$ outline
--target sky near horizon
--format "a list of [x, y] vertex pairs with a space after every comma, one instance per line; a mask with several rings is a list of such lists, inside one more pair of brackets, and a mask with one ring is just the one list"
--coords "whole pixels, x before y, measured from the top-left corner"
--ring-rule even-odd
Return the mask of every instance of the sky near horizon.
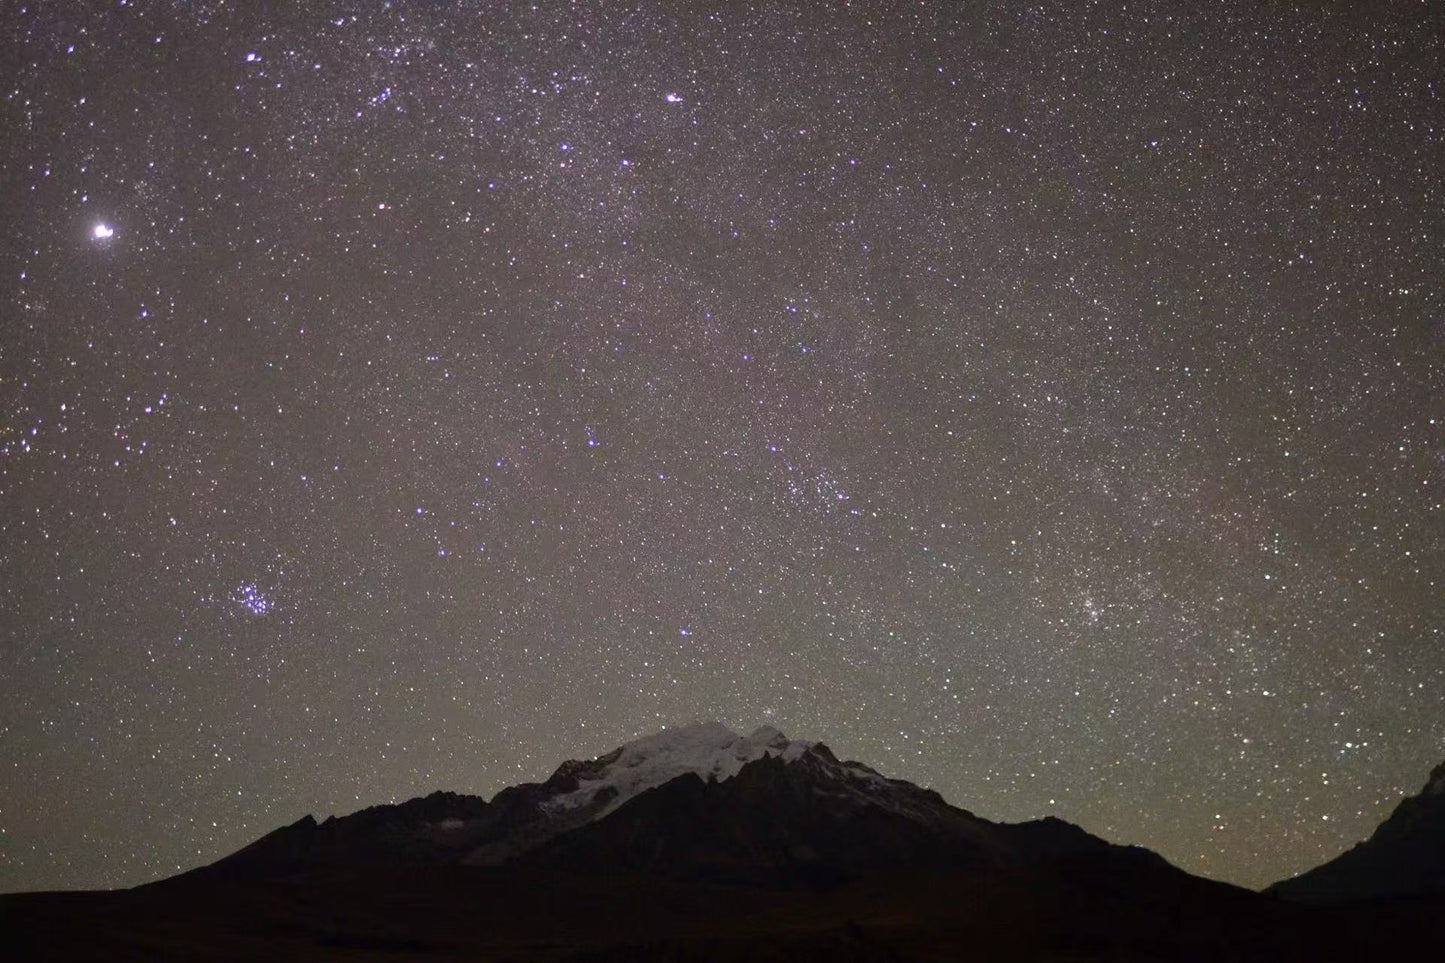
[[669, 725], [716, 718], [743, 732], [768, 723], [1000, 821], [1056, 815], [1116, 842], [1147, 846], [1192, 872], [1256, 887], [1314, 866], [1365, 836], [1445, 755], [1445, 337], [1440, 6], [1426, 3], [244, 3], [4, 4], [0, 26], [0, 890], [130, 886], [214, 860], [285, 823], [442, 790], [487, 794]]

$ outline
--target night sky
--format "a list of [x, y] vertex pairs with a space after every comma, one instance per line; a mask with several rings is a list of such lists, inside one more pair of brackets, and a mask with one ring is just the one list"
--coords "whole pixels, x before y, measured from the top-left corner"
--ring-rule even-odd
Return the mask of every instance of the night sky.
[[216, 859], [281, 824], [444, 789], [490, 794], [664, 726], [715, 718], [743, 731], [767, 722], [998, 820], [1056, 814], [1112, 840], [1149, 846], [1189, 871], [1256, 886], [1319, 863], [1363, 836], [1445, 756], [1445, 210], [1442, 7], [1434, 3], [304, 3], [95, 1], [0, 7], [0, 889], [133, 885]]

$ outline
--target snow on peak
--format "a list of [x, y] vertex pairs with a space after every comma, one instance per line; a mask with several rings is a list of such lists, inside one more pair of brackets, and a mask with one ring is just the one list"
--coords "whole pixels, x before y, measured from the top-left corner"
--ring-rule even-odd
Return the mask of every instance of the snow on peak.
[[664, 730], [628, 743], [589, 766], [585, 774], [579, 773], [577, 790], [557, 795], [547, 802], [547, 808], [556, 811], [587, 806], [600, 791], [611, 788], [616, 793], [597, 817], [610, 812], [634, 796], [690, 772], [706, 780], [725, 780], [735, 775], [748, 763], [766, 756], [779, 756], [790, 762], [802, 757], [814, 744], [789, 739], [772, 726], [762, 726], [745, 737], [714, 721]]

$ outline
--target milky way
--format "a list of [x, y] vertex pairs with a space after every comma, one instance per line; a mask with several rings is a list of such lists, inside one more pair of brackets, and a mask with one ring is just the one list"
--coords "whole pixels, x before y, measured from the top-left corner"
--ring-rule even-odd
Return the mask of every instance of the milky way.
[[1150, 846], [1188, 870], [1255, 886], [1314, 865], [1361, 837], [1445, 755], [1445, 337], [1440, 6], [1423, 3], [499, 3], [7, 3], [0, 15], [0, 684], [0, 889], [133, 885], [217, 858], [279, 824], [443, 789], [487, 794], [669, 724], [716, 718], [744, 732], [766, 722], [999, 820], [1055, 814], [1116, 841]]

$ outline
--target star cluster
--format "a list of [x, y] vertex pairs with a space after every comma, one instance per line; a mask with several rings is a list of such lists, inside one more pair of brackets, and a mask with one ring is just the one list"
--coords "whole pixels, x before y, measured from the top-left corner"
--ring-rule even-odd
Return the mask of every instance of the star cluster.
[[7, 4], [0, 12], [0, 174], [6, 211], [0, 244], [0, 879], [3, 889], [132, 885], [214, 859], [307, 812], [336, 813], [441, 788], [486, 794], [668, 724], [715, 718], [744, 729], [766, 721], [999, 820], [1056, 814], [1116, 841], [1150, 846], [1187, 870], [1256, 886], [1311, 866], [1360, 838], [1445, 755], [1445, 331], [1439, 8], [1421, 3], [360, 3]]

